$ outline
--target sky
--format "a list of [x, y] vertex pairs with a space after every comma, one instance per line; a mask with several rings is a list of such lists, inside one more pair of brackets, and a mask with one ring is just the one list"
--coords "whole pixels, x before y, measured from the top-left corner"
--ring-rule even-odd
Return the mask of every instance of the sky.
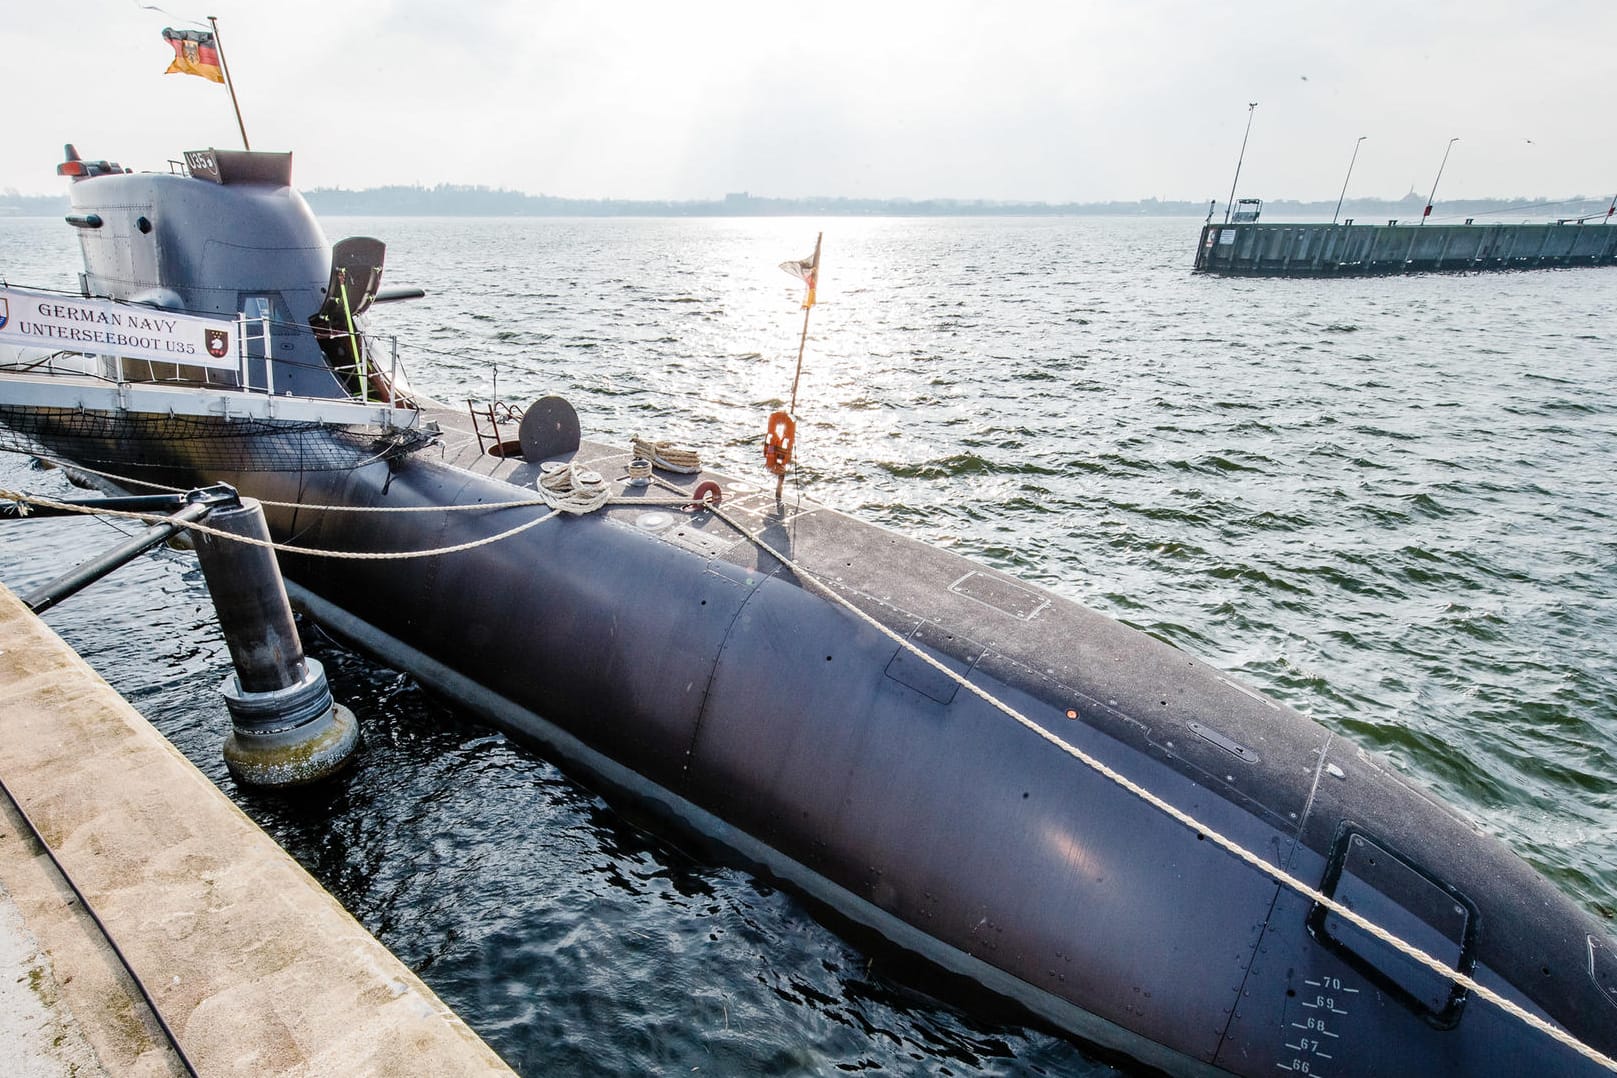
[[1456, 138], [1437, 191], [1448, 198], [1609, 197], [1617, 190], [1617, 141], [1609, 137], [1617, 1], [1468, 0], [1210, 3], [1206, 0], [894, 2], [875, 0], [612, 2], [361, 0], [215, 0], [193, 9], [180, 0], [73, 0], [7, 0], [0, 82], [10, 118], [0, 146], [0, 191], [59, 193], [62, 144], [141, 170], [162, 170], [185, 149], [242, 145], [226, 88], [196, 77], [162, 74], [172, 54], [160, 31], [216, 17], [253, 148], [292, 151], [299, 188], [461, 183], [580, 198], [708, 200], [743, 191], [762, 197], [944, 198], [1063, 202], [1227, 198], [1250, 111], [1252, 124], [1237, 197], [1336, 199], [1360, 135], [1348, 196], [1397, 198], [1431, 188], [1450, 138]]

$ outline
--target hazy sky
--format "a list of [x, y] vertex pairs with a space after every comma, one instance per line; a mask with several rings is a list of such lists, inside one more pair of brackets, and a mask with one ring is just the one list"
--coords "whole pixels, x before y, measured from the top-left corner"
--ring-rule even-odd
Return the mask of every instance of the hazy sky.
[[1617, 0], [1469, 0], [1219, 3], [1197, 0], [888, 3], [883, 0], [779, 0], [582, 3], [385, 0], [212, 0], [203, 8], [156, 0], [170, 15], [140, 8], [134, 0], [11, 0], [4, 21], [0, 88], [11, 116], [0, 144], [0, 189], [55, 193], [62, 142], [139, 169], [162, 169], [185, 148], [241, 145], [225, 88], [194, 77], [162, 74], [171, 54], [159, 31], [216, 14], [254, 148], [293, 151], [299, 187], [471, 183], [574, 197], [709, 199], [736, 190], [771, 196], [951, 197], [1054, 201], [1227, 197], [1250, 101], [1258, 101], [1239, 196], [1336, 198], [1357, 136], [1366, 135], [1348, 195], [1397, 197], [1430, 187], [1449, 137], [1458, 136], [1438, 191], [1440, 197], [1610, 195], [1617, 190], [1617, 140], [1611, 139]]

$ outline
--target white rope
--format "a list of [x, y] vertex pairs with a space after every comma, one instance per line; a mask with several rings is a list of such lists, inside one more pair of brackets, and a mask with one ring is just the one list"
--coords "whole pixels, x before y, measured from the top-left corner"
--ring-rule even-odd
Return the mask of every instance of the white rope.
[[[262, 506], [312, 511], [348, 513], [383, 513], [448, 512], [507, 509], [551, 505], [540, 492], [542, 496], [498, 502], [408, 506], [365, 506], [281, 501], [269, 499], [258, 499]], [[41, 456], [37, 459], [45, 460], [60, 468], [80, 471], [116, 481], [121, 484], [135, 485], [172, 493], [183, 493], [193, 488], [176, 487], [94, 469]], [[684, 501], [631, 498], [626, 499], [610, 498], [611, 504], [636, 504], [677, 506], [689, 504], [689, 498]], [[635, 462], [631, 461], [628, 467], [629, 485], [646, 485], [636, 483]], [[658, 484], [679, 493], [681, 489], [657, 478]], [[651, 480], [649, 463], [646, 469], [646, 477]]]
[[718, 506], [710, 504], [709, 509], [764, 551], [840, 605], [903, 648], [1032, 733], [1155, 808], [1281, 884], [1334, 913], [1446, 979], [1456, 983], [1607, 1070], [1617, 1072], [1617, 1062], [1419, 948], [1403, 940], [1353, 910], [1249, 850], [1111, 768], [1103, 762], [1040, 726], [1036, 722], [942, 663], [852, 603], [814, 573], [802, 567], [752, 533]]
[[442, 505], [392, 506], [355, 506], [281, 501], [258, 499], [262, 505], [277, 508], [342, 513], [384, 513], [449, 512], [485, 510], [498, 510], [549, 505], [541, 496], [500, 502], [478, 503], [462, 503]]
[[[591, 495], [592, 505], [582, 509], [583, 500], [555, 506], [550, 513], [491, 536], [446, 547], [396, 552], [341, 551], [299, 546], [262, 540], [220, 530], [197, 521], [177, 521], [163, 513], [116, 510], [90, 505], [82, 505], [0, 488], [0, 500], [18, 503], [20, 515], [27, 515], [27, 506], [35, 505], [86, 516], [123, 519], [149, 524], [175, 524], [198, 532], [290, 554], [353, 560], [405, 560], [466, 551], [507, 539], [564, 513], [575, 515], [596, 510], [606, 505], [681, 508], [693, 506], [690, 497], [662, 498], [611, 496], [603, 482], [602, 495]], [[517, 508], [548, 504], [542, 498], [507, 502], [433, 507], [353, 507], [354, 511], [403, 512]], [[349, 507], [304, 506], [299, 503], [262, 503], [288, 507], [342, 510]]]
[[[394, 513], [405, 512], [429, 512], [490, 510], [545, 505], [544, 499], [533, 498], [491, 503], [471, 503], [437, 506], [357, 506], [278, 501], [267, 499], [258, 499], [263, 506], [317, 511], [359, 513], [376, 512]], [[39, 455], [38, 459], [46, 461], [61, 469], [83, 472], [112, 480], [120, 484], [139, 486], [172, 493], [183, 493], [193, 488], [177, 487], [92, 468]]]
[[541, 473], [536, 483], [540, 497], [554, 510], [575, 515], [591, 513], [605, 505], [612, 493], [601, 473], [570, 463], [547, 462], [541, 466]]
[[[781, 553], [720, 508], [710, 497], [701, 503], [748, 540], [845, 609], [934, 669], [1067, 755], [1279, 883], [1332, 912], [1430, 970], [1473, 993], [1609, 1071], [1617, 1073], [1617, 1062], [1421, 949], [1405, 941], [1146, 789], [1076, 746], [1071, 745], [936, 659], [847, 599], [817, 575]], [[38, 505], [78, 514], [136, 520], [151, 524], [174, 523], [198, 532], [290, 554], [356, 560], [402, 560], [463, 552], [507, 539], [560, 515], [592, 512], [606, 505], [690, 505], [690, 500], [613, 497], [599, 474], [569, 464], [549, 470], [555, 478], [547, 488], [543, 474], [539, 482], [541, 498], [556, 500], [551, 512], [493, 536], [446, 547], [404, 552], [337, 551], [287, 545], [226, 532], [195, 521], [176, 521], [164, 514], [97, 509], [0, 488], [0, 498], [24, 505]], [[436, 507], [400, 507], [392, 511], [431, 508], [497, 508], [523, 506], [531, 501], [474, 506]]]
[[631, 449], [635, 457], [649, 461], [654, 467], [667, 471], [683, 474], [696, 474], [703, 470], [697, 450], [676, 447], [669, 441], [653, 441], [636, 435], [631, 438]]
[[519, 534], [558, 515], [560, 511], [554, 511], [492, 536], [446, 547], [397, 552], [341, 551], [290, 545], [227, 532], [196, 521], [178, 521], [165, 514], [114, 510], [63, 502], [40, 496], [0, 489], [0, 499], [14, 501], [22, 505], [38, 505], [76, 514], [134, 520], [150, 524], [174, 524], [197, 532], [289, 554], [352, 560], [404, 560], [456, 553], [495, 543]]

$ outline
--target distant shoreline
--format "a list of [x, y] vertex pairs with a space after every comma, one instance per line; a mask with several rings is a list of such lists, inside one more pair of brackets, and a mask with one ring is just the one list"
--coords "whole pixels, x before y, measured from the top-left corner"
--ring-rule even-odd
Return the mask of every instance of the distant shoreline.
[[[431, 188], [394, 186], [357, 190], [318, 188], [303, 192], [313, 211], [325, 216], [533, 217], [1013, 217], [1126, 216], [1207, 218], [1209, 203], [1150, 199], [1085, 203], [1056, 203], [942, 199], [766, 198], [739, 192], [709, 201], [577, 199], [484, 188], [445, 185]], [[1603, 216], [1610, 203], [1609, 195], [1596, 198], [1475, 199], [1439, 202], [1433, 219], [1478, 218], [1489, 222]], [[1365, 223], [1417, 219], [1425, 205], [1422, 197], [1412, 193], [1397, 201], [1362, 199], [1343, 202], [1339, 216]], [[0, 218], [58, 216], [69, 211], [67, 196], [0, 195]], [[1267, 220], [1326, 220], [1336, 213], [1336, 202], [1276, 199], [1265, 202], [1263, 213]]]

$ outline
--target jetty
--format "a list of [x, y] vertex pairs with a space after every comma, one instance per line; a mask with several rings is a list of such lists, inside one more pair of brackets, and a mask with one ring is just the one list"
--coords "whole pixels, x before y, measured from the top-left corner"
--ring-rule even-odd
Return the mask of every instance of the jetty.
[[1, 995], [10, 1074], [249, 1075], [448, 1074], [510, 1077], [512, 1072], [464, 1023], [4, 586], [0, 590], [0, 963], [8, 973]]
[[1232, 276], [1313, 277], [1600, 266], [1617, 264], [1617, 226], [1575, 221], [1520, 223], [1422, 225], [1418, 223], [1354, 224], [1351, 219], [1344, 223], [1261, 223], [1254, 221], [1204, 225], [1196, 251], [1195, 271]]

